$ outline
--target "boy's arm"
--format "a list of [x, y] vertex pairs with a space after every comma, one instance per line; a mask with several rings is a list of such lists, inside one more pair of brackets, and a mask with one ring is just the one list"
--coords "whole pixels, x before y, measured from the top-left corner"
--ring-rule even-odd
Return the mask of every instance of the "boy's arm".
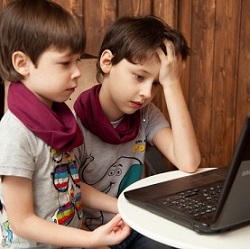
[[153, 141], [157, 147], [176, 167], [183, 171], [192, 172], [198, 168], [201, 158], [199, 149], [194, 129], [181, 87], [180, 79], [182, 71], [185, 67], [185, 62], [182, 60], [181, 55], [175, 55], [174, 51], [174, 47], [172, 43], [166, 40], [167, 55], [159, 48], [158, 53], [161, 63], [159, 78], [160, 84], [162, 85], [165, 98], [171, 123], [171, 129], [167, 128], [160, 131], [154, 136]]
[[105, 225], [100, 227], [92, 232], [86, 231], [79, 229], [56, 224], [52, 222], [49, 222], [40, 218], [34, 213], [33, 204], [33, 196], [32, 181], [26, 178], [10, 176], [2, 176], [2, 185], [4, 204], [7, 211], [11, 229], [14, 233], [23, 238], [51, 245], [55, 245], [69, 247], [97, 247], [105, 245], [110, 245], [117, 244], [127, 237], [130, 232], [130, 228], [122, 221], [120, 216], [116, 215], [110, 222]]
[[81, 189], [83, 204], [86, 207], [93, 209], [105, 211], [116, 214], [118, 213], [117, 200], [117, 198], [111, 196], [104, 193], [85, 183], [81, 182]]

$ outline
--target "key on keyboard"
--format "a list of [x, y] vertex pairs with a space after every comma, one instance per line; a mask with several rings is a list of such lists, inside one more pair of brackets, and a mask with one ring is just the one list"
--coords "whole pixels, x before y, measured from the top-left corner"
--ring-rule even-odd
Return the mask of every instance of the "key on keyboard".
[[205, 215], [210, 213], [210, 214], [216, 211], [217, 205], [221, 192], [223, 186], [223, 182], [220, 182], [214, 186], [214, 184], [209, 186], [198, 188], [192, 189], [182, 192], [178, 193], [163, 200], [163, 205], [167, 205], [176, 210], [189, 213], [191, 215], [196, 216]]

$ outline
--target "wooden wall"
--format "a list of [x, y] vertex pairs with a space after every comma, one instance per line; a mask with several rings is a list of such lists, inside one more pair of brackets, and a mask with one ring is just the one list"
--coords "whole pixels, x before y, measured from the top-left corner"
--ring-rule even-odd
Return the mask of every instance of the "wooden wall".
[[[184, 93], [194, 124], [202, 156], [201, 167], [218, 167], [227, 166], [230, 161], [243, 122], [246, 115], [250, 110], [250, 0], [244, 0], [129, 0], [54, 0], [59, 4], [82, 17], [87, 34], [87, 42], [86, 53], [97, 55], [99, 47], [105, 31], [111, 23], [119, 17], [125, 15], [140, 15], [153, 14], [162, 18], [170, 25], [182, 31], [193, 51], [183, 76], [182, 83]], [[165, 102], [160, 92], [154, 100], [167, 117], [167, 111]], [[0, 10], [7, 1], [0, 0]]]

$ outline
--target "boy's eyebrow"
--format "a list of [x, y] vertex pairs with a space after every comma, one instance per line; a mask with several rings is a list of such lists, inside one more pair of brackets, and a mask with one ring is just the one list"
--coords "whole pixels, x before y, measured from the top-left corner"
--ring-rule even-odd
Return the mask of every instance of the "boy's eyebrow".
[[149, 74], [151, 73], [146, 70], [142, 69], [139, 69], [137, 70], [147, 74]]
[[66, 51], [62, 52], [62, 56], [68, 57], [69, 56], [73, 55], [72, 51], [68, 50], [70, 51]]
[[[139, 67], [136, 68], [136, 70], [137, 70], [147, 74], [150, 74], [150, 72], [143, 68], [142, 69], [143, 65], [139, 64], [134, 64]], [[139, 65], [140, 66], [138, 66], [138, 65]]]
[[[77, 54], [78, 54], [78, 53], [75, 54], [70, 51], [63, 53], [60, 54], [60, 58], [64, 59], [65, 57], [65, 59]], [[79, 52], [79, 59], [81, 58], [81, 54]]]

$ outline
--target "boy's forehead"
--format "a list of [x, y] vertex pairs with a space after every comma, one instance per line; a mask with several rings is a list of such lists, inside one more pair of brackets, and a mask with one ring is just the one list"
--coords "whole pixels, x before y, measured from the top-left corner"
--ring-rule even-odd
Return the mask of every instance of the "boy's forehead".
[[143, 65], [145, 64], [156, 63], [160, 62], [159, 56], [158, 55], [156, 51], [153, 53], [143, 55], [139, 58], [134, 57], [132, 60], [133, 60], [132, 63], [137, 64]]
[[160, 67], [160, 61], [158, 57], [154, 56], [147, 59], [141, 60], [137, 62], [131, 62], [127, 60], [126, 59], [122, 60], [124, 66], [129, 68], [133, 70], [137, 70], [151, 75], [157, 75]]
[[57, 52], [60, 53], [67, 54], [71, 54], [72, 52], [71, 48], [69, 47], [61, 48], [55, 45], [52, 45], [48, 47], [45, 51]]
[[44, 52], [51, 52], [56, 54], [60, 54], [60, 56], [65, 57], [71, 56], [73, 55], [77, 55], [81, 56], [81, 55], [80, 51], [79, 53], [73, 53], [72, 49], [69, 47], [63, 48], [59, 48], [55, 46], [51, 46], [47, 48]]

